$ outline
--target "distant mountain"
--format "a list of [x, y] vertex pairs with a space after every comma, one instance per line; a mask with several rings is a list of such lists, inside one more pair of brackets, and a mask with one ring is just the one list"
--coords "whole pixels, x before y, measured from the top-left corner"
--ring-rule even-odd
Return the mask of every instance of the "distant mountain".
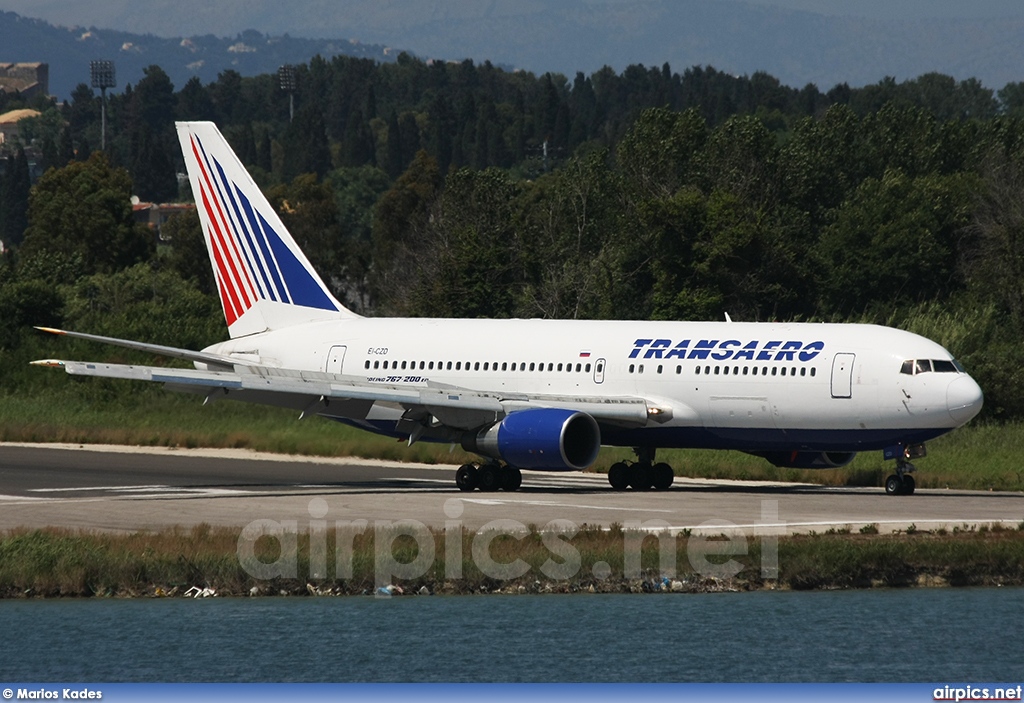
[[118, 91], [142, 79], [144, 67], [157, 64], [167, 73], [177, 88], [181, 88], [192, 76], [198, 76], [204, 83], [214, 81], [220, 72], [231, 68], [244, 75], [274, 73], [282, 63], [306, 63], [317, 54], [327, 57], [338, 55], [365, 57], [381, 61], [394, 60], [398, 53], [381, 46], [345, 40], [303, 39], [286, 36], [268, 36], [254, 30], [248, 30], [229, 38], [210, 35], [173, 39], [114, 30], [78, 27], [56, 27], [41, 20], [25, 18], [11, 12], [0, 12], [0, 62], [44, 62], [49, 64], [50, 92], [62, 99], [67, 98], [76, 85], [90, 81], [89, 62], [95, 59], [111, 59], [115, 61]]
[[[885, 14], [887, 0], [870, 0], [867, 5], [845, 0], [454, 0], [219, 0], [0, 0], [0, 6], [67, 24], [107, 26], [164, 37], [205, 35], [190, 46], [174, 46], [177, 41], [91, 30], [103, 39], [104, 47], [85, 46], [76, 56], [94, 58], [99, 47], [127, 68], [157, 62], [179, 82], [196, 60], [206, 62], [196, 70], [207, 81], [225, 66], [241, 70], [272, 70], [276, 62], [307, 60], [315, 53], [354, 52], [387, 60], [384, 46], [404, 47], [422, 58], [487, 61], [537, 72], [592, 73], [607, 65], [620, 72], [633, 63], [659, 67], [666, 62], [678, 73], [693, 65], [708, 65], [736, 75], [764, 71], [797, 88], [811, 82], [825, 90], [842, 81], [856, 86], [874, 83], [889, 75], [901, 81], [930, 72], [942, 72], [961, 80], [974, 77], [993, 88], [1024, 79], [1024, 4], [1011, 0], [965, 3], [954, 0], [902, 0], [901, 10]], [[20, 41], [18, 57], [8, 57], [20, 38], [0, 31], [0, 60], [40, 61], [33, 41]], [[166, 66], [150, 57], [135, 62], [132, 52], [154, 52], [161, 41], [173, 52]], [[252, 35], [248, 27], [273, 36], [355, 37], [365, 44], [349, 44], [349, 40], [303, 40]], [[78, 41], [85, 29], [61, 30]], [[62, 86], [56, 68], [50, 61], [55, 86]], [[218, 41], [212, 34], [236, 37]], [[821, 8], [820, 13], [792, 8]], [[73, 70], [84, 76], [85, 64]], [[784, 2], [787, 9], [767, 2]]]

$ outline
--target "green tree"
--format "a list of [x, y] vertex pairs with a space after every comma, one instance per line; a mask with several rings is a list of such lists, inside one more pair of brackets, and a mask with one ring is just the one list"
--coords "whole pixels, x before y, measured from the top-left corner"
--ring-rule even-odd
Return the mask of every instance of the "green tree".
[[925, 176], [913, 178], [898, 170], [888, 170], [881, 179], [867, 178], [835, 214], [835, 221], [823, 231], [817, 254], [820, 271], [818, 286], [821, 291], [823, 310], [845, 314], [859, 314], [874, 304], [889, 306], [918, 302], [947, 295], [961, 287], [956, 272], [956, 238], [969, 221], [971, 194], [975, 187], [970, 176]]
[[31, 184], [28, 160], [24, 149], [19, 148], [15, 154], [13, 159], [9, 161], [8, 173], [0, 179], [0, 240], [8, 246], [17, 246], [23, 241], [28, 224], [28, 207]]
[[192, 281], [202, 293], [212, 296], [217, 294], [211, 263], [200, 221], [198, 211], [193, 209], [170, 217], [161, 230], [162, 238], [170, 242], [171, 250], [168, 259], [170, 266], [182, 279]]
[[56, 278], [67, 273], [58, 266], [70, 261], [79, 261], [77, 275], [112, 272], [147, 259], [153, 251], [153, 239], [147, 228], [137, 225], [133, 219], [130, 199], [132, 187], [127, 171], [112, 167], [103, 152], [96, 152], [85, 162], [73, 162], [66, 167], [49, 171], [41, 178], [32, 191], [28, 211], [29, 224], [22, 249], [22, 264], [54, 282], [63, 283], [69, 281]]
[[338, 220], [338, 210], [333, 191], [328, 185], [319, 182], [314, 174], [303, 174], [287, 185], [276, 186], [267, 192], [268, 198], [286, 226], [317, 271], [338, 297], [343, 298], [344, 261], [343, 239]]
[[418, 251], [441, 190], [442, 180], [437, 161], [425, 151], [419, 151], [408, 168], [381, 197], [375, 206], [372, 230], [374, 265], [371, 287], [374, 296], [387, 311], [396, 312], [405, 308], [408, 303], [406, 294], [409, 289], [407, 272], [403, 269], [408, 252]]

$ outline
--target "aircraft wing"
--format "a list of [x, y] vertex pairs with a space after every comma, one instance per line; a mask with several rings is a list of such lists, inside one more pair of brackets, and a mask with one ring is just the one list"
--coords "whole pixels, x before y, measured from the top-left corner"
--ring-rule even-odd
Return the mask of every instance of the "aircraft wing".
[[215, 354], [129, 340], [85, 333], [69, 331], [46, 327], [36, 326], [35, 329], [52, 334], [102, 343], [184, 360], [209, 364], [230, 370], [237, 365], [248, 365], [245, 360]]
[[669, 409], [638, 397], [575, 396], [487, 392], [447, 386], [419, 387], [370, 383], [358, 378], [333, 374], [251, 365], [237, 365], [230, 371], [189, 369], [49, 359], [31, 362], [35, 365], [62, 368], [70, 375], [101, 377], [162, 383], [170, 389], [206, 395], [207, 401], [228, 398], [289, 408], [302, 412], [300, 417], [315, 414], [361, 421], [367, 419], [375, 405], [403, 410], [395, 419], [403, 425], [395, 431], [419, 438], [431, 426], [461, 431], [483, 427], [519, 410], [554, 407], [585, 412], [600, 423], [626, 427], [646, 426], [652, 419], [662, 423], [672, 416]]

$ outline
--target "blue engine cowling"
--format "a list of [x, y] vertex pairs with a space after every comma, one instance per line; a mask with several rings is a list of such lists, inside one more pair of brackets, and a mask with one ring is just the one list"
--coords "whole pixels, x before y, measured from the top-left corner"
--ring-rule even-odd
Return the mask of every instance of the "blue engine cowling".
[[852, 462], [857, 452], [808, 452], [790, 451], [788, 452], [773, 452], [757, 453], [757, 455], [763, 457], [775, 466], [783, 468], [821, 469], [844, 467]]
[[504, 461], [517, 468], [562, 471], [585, 469], [596, 461], [600, 447], [600, 430], [595, 420], [587, 413], [555, 408], [539, 408], [513, 412], [496, 424], [477, 432], [466, 434], [461, 444], [466, 450]]

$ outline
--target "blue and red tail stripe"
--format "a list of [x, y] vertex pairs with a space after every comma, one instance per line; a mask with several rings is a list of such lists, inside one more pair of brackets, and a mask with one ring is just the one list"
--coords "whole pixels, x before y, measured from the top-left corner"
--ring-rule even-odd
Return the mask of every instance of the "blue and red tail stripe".
[[211, 245], [223, 309], [229, 326], [240, 317], [259, 299], [335, 311], [339, 310], [332, 298], [303, 262], [299, 260], [261, 211], [228, 176], [216, 158], [207, 153], [197, 135], [191, 136], [192, 150], [200, 169], [200, 200], [212, 231], [206, 233]]

